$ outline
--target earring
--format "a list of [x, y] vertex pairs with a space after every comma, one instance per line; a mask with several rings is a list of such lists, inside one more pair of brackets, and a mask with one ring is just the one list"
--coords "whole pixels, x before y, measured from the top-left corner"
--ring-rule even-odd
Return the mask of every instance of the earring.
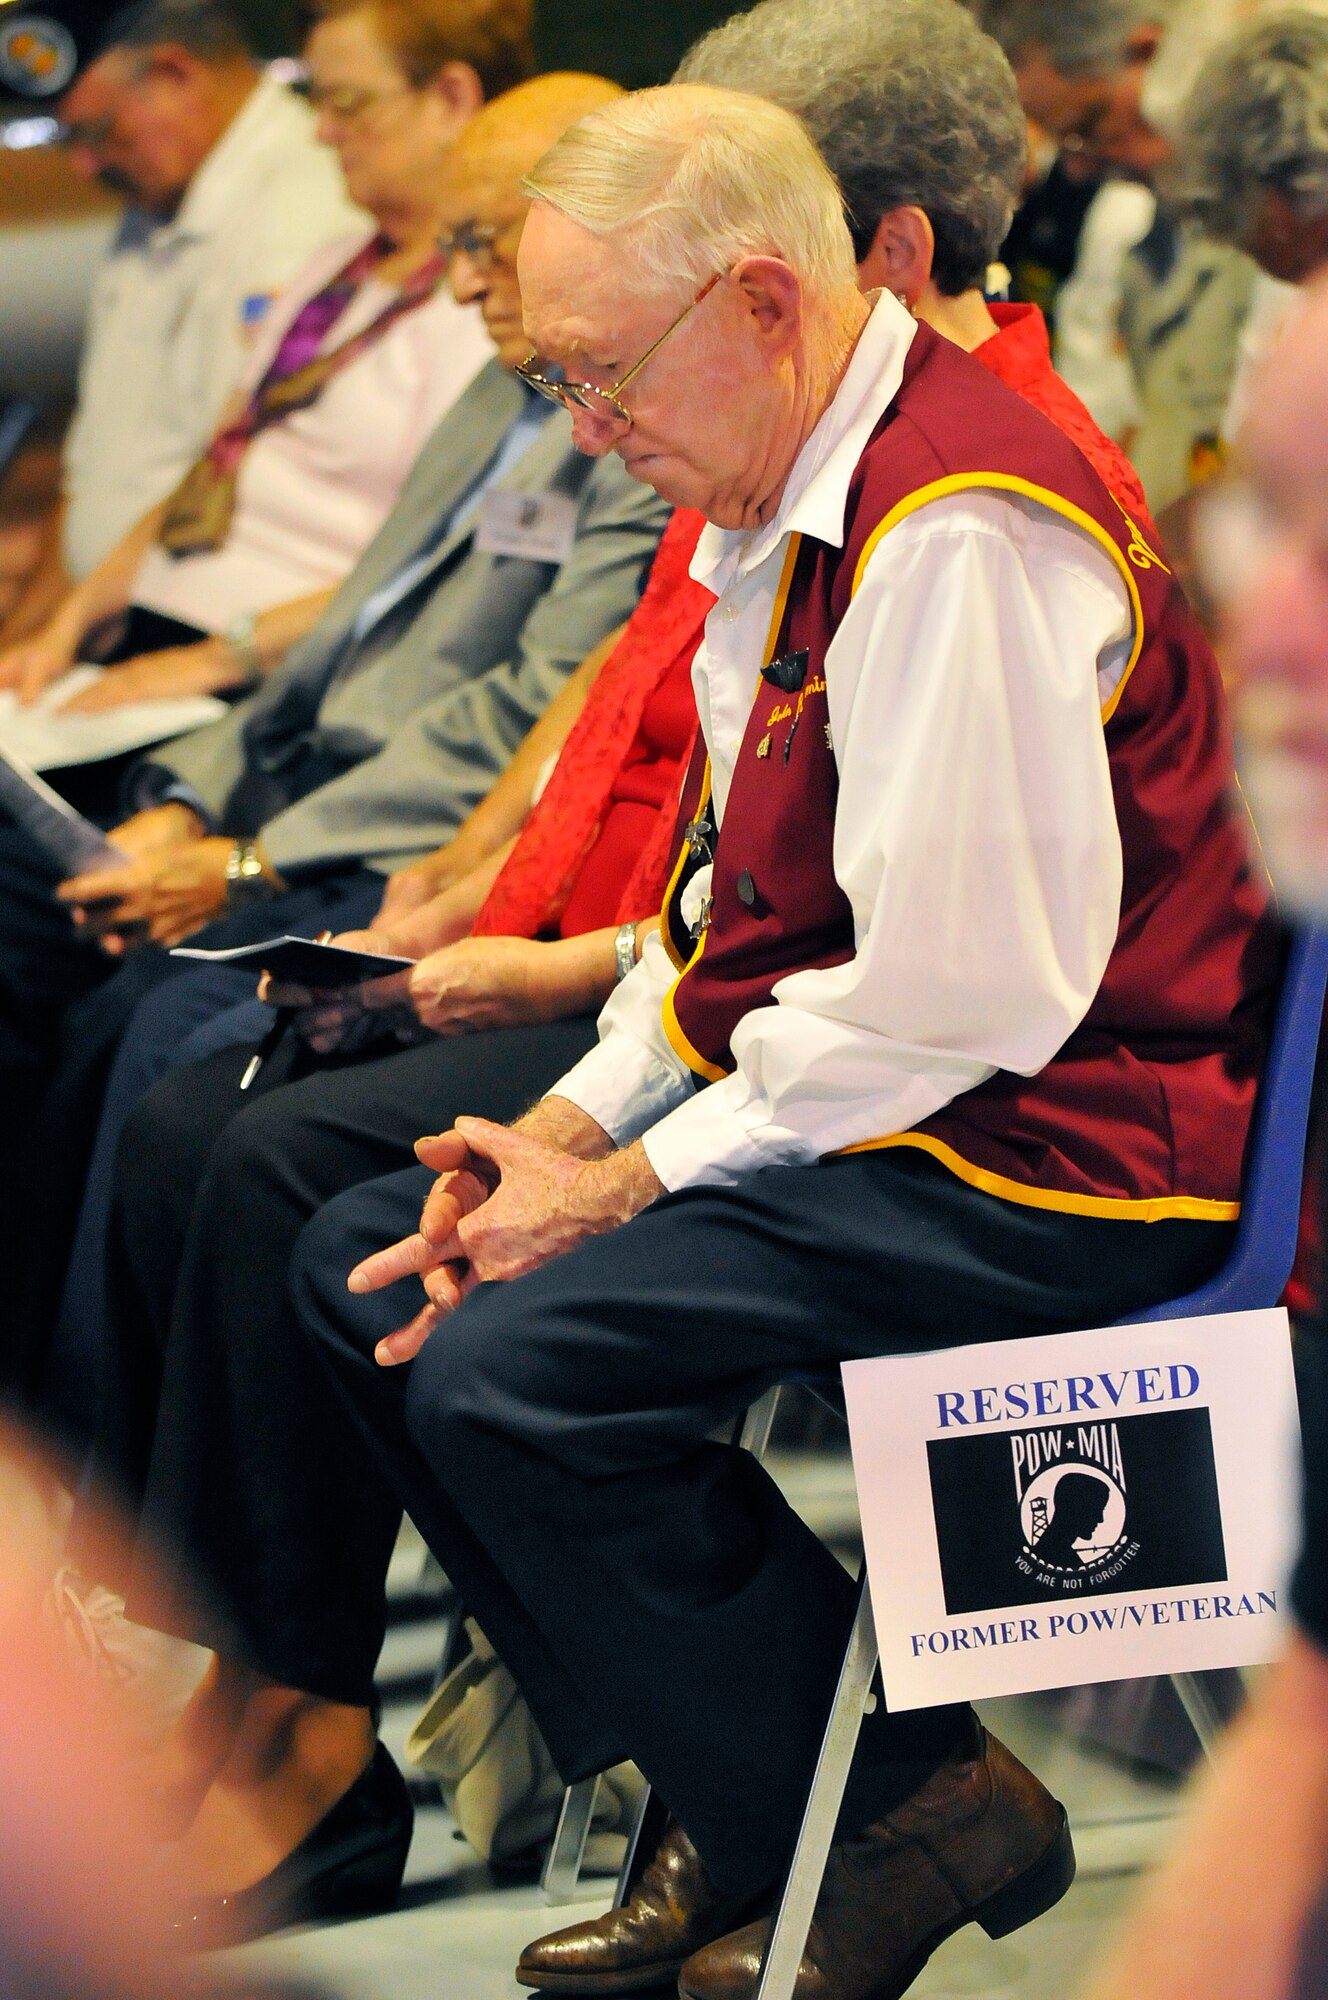
[[913, 308], [910, 302], [907, 294], [903, 289], [895, 290], [894, 295], [899, 303], [909, 312], [913, 314]]

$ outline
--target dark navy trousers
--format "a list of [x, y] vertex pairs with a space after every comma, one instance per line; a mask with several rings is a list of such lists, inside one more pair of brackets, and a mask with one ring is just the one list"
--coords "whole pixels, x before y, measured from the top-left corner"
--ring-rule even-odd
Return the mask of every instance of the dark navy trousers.
[[[351, 1297], [344, 1278], [355, 1260], [414, 1228], [430, 1176], [412, 1169], [338, 1196], [303, 1232], [292, 1263], [291, 1297], [379, 1468], [523, 1688], [565, 1779], [632, 1756], [692, 1838], [717, 1884], [755, 1896], [778, 1876], [793, 1845], [854, 1611], [854, 1584], [749, 1454], [711, 1435], [790, 1371], [833, 1370], [841, 1359], [1096, 1326], [1196, 1286], [1220, 1263], [1231, 1241], [1227, 1224], [1107, 1222], [1012, 1204], [973, 1190], [923, 1154], [890, 1150], [758, 1173], [732, 1190], [697, 1188], [666, 1197], [629, 1224], [512, 1283], [479, 1287], [404, 1369], [380, 1370], [371, 1359], [376, 1341], [413, 1314], [422, 1297], [415, 1279], [376, 1295]], [[853, 1832], [908, 1796], [969, 1732], [964, 1708], [890, 1715], [881, 1701], [865, 1726], [842, 1822]]]

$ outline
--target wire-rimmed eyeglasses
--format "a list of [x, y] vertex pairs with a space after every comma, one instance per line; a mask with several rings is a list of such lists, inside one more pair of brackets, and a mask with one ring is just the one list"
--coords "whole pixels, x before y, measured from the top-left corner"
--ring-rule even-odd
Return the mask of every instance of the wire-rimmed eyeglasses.
[[602, 422], [631, 426], [633, 417], [620, 400], [622, 390], [637, 377], [645, 366], [716, 286], [725, 273], [717, 272], [709, 279], [640, 359], [607, 390], [567, 377], [559, 364], [546, 361], [534, 353], [516, 367], [517, 375], [540, 395], [572, 411], [584, 411]]

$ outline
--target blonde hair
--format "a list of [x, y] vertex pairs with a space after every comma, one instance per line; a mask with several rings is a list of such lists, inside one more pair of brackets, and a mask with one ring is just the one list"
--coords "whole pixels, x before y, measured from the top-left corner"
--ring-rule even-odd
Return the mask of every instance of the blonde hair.
[[524, 189], [598, 236], [621, 235], [636, 278], [645, 290], [697, 285], [747, 256], [766, 254], [782, 257], [814, 295], [855, 287], [856, 266], [839, 187], [799, 119], [767, 101], [731, 90], [682, 84], [637, 92], [589, 114], [562, 135], [525, 178]]

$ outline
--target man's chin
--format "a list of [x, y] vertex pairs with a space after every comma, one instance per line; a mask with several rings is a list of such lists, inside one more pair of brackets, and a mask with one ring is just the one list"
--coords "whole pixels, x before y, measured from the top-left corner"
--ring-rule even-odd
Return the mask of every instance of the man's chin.
[[698, 495], [697, 482], [675, 461], [661, 454], [620, 452], [625, 468], [632, 477], [651, 486], [669, 505], [704, 510], [703, 500]]

